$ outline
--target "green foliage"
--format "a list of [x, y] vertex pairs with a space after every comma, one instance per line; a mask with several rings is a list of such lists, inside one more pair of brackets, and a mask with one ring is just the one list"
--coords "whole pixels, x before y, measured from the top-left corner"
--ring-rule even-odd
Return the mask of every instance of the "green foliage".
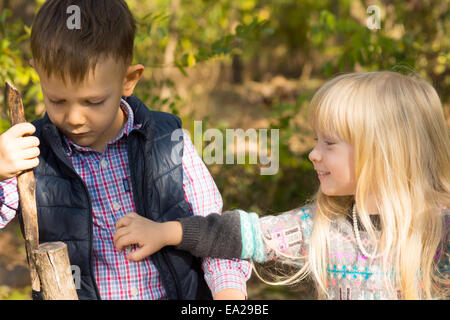
[[0, 300], [31, 300], [31, 296], [30, 294], [31, 290], [31, 286], [25, 288], [19, 289], [9, 288], [11, 287], [5, 286], [0, 286]]
[[[314, 26], [311, 31], [311, 37], [313, 41], [319, 48], [324, 49], [326, 46], [328, 52], [340, 52], [337, 59], [331, 59], [324, 65], [323, 69], [325, 76], [329, 77], [338, 72], [348, 72], [354, 70], [356, 64], [365, 67], [369, 71], [391, 69], [400, 63], [407, 65], [414, 69], [416, 67], [414, 56], [408, 53], [413, 52], [413, 37], [408, 35], [399, 39], [393, 39], [385, 35], [382, 28], [380, 31], [374, 32], [355, 20], [348, 18], [338, 18], [327, 10], [323, 10], [320, 14], [319, 23]], [[341, 41], [331, 44], [327, 41], [333, 36], [339, 34]]]
[[207, 61], [211, 59], [223, 57], [233, 53], [234, 54], [240, 54], [242, 53], [240, 48], [249, 42], [254, 41], [260, 38], [262, 32], [268, 33], [271, 31], [266, 28], [268, 21], [267, 20], [259, 21], [256, 17], [251, 23], [238, 25], [235, 30], [235, 33], [231, 34], [227, 34], [206, 47], [203, 46], [198, 48], [196, 54], [188, 53], [184, 53], [180, 60], [175, 62], [176, 65], [184, 75], [187, 75], [185, 68], [195, 66], [195, 64]]
[[[27, 119], [32, 120], [36, 118], [34, 111], [34, 106], [35, 102], [42, 99], [42, 95], [40, 91], [38, 76], [34, 69], [29, 65], [28, 61], [30, 57], [28, 54], [27, 41], [30, 37], [31, 29], [27, 26], [19, 19], [17, 19], [11, 22], [12, 11], [8, 9], [4, 9], [0, 14], [0, 81], [3, 85], [7, 80], [13, 83], [19, 88], [23, 94], [23, 100]], [[4, 107], [4, 97], [2, 93], [0, 96], [0, 133], [11, 127], [7, 119]]]

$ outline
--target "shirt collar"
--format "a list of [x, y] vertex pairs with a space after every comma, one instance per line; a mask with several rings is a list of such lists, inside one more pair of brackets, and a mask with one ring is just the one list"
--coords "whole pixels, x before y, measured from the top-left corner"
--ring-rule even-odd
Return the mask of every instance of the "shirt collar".
[[[124, 113], [127, 118], [126, 122], [123, 126], [120, 132], [116, 138], [107, 144], [113, 144], [120, 140], [126, 135], [129, 136], [130, 132], [141, 127], [141, 124], [134, 124], [134, 114], [132, 109], [128, 103], [123, 99], [121, 99], [120, 106], [121, 109]], [[91, 148], [80, 146], [75, 143], [65, 136], [64, 137], [64, 142], [65, 140], [64, 148], [69, 157], [74, 151], [78, 151], [91, 152], [96, 151]]]

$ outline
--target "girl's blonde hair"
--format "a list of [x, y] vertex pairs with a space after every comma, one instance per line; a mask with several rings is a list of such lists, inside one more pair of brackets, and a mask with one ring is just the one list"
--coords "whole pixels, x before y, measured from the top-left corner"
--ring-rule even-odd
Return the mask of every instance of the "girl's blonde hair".
[[[441, 210], [450, 207], [450, 139], [440, 99], [432, 86], [415, 75], [406, 75], [388, 71], [341, 74], [326, 83], [316, 92], [310, 104], [309, 120], [314, 129], [331, 136], [337, 136], [354, 147], [355, 157], [355, 175], [357, 183], [355, 195], [341, 197], [325, 195], [319, 190], [314, 197], [316, 208], [307, 262], [308, 268], [295, 276], [302, 279], [305, 272], [311, 273], [317, 285], [319, 297], [327, 296], [326, 282], [327, 253], [330, 222], [337, 217], [347, 215], [354, 201], [361, 222], [374, 243], [378, 243], [378, 252], [384, 257], [383, 270], [385, 275], [390, 274], [393, 267], [395, 277], [386, 276], [386, 282], [392, 299], [396, 299], [399, 288], [402, 299], [427, 299], [448, 297], [448, 281], [440, 274], [435, 259], [445, 228]], [[377, 237], [366, 206], [369, 193], [376, 196], [381, 223], [381, 235]]]

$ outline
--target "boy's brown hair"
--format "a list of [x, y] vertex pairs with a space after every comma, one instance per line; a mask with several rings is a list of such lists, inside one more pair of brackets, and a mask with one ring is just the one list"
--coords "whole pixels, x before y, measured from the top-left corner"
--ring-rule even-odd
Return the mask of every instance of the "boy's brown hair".
[[[89, 70], [94, 70], [99, 59], [111, 57], [123, 62], [126, 67], [132, 63], [134, 40], [136, 29], [135, 21], [125, 1], [121, 0], [48, 0], [42, 5], [34, 20], [31, 35], [31, 49], [34, 62], [46, 72], [49, 77], [53, 74], [58, 75], [64, 82], [68, 73], [72, 82], [77, 83], [83, 81]], [[80, 9], [80, 29], [69, 29], [67, 22], [72, 15], [66, 12], [71, 5], [77, 5]]]

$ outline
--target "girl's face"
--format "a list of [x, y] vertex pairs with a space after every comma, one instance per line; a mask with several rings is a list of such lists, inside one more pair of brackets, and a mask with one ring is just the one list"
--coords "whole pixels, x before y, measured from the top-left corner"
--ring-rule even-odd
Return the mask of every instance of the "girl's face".
[[316, 131], [317, 137], [315, 140], [317, 141], [316, 145], [309, 155], [309, 158], [313, 164], [319, 178], [321, 191], [328, 196], [341, 196], [354, 195], [356, 187], [356, 183], [354, 165], [354, 148], [348, 143], [335, 137], [329, 137], [320, 132]]

